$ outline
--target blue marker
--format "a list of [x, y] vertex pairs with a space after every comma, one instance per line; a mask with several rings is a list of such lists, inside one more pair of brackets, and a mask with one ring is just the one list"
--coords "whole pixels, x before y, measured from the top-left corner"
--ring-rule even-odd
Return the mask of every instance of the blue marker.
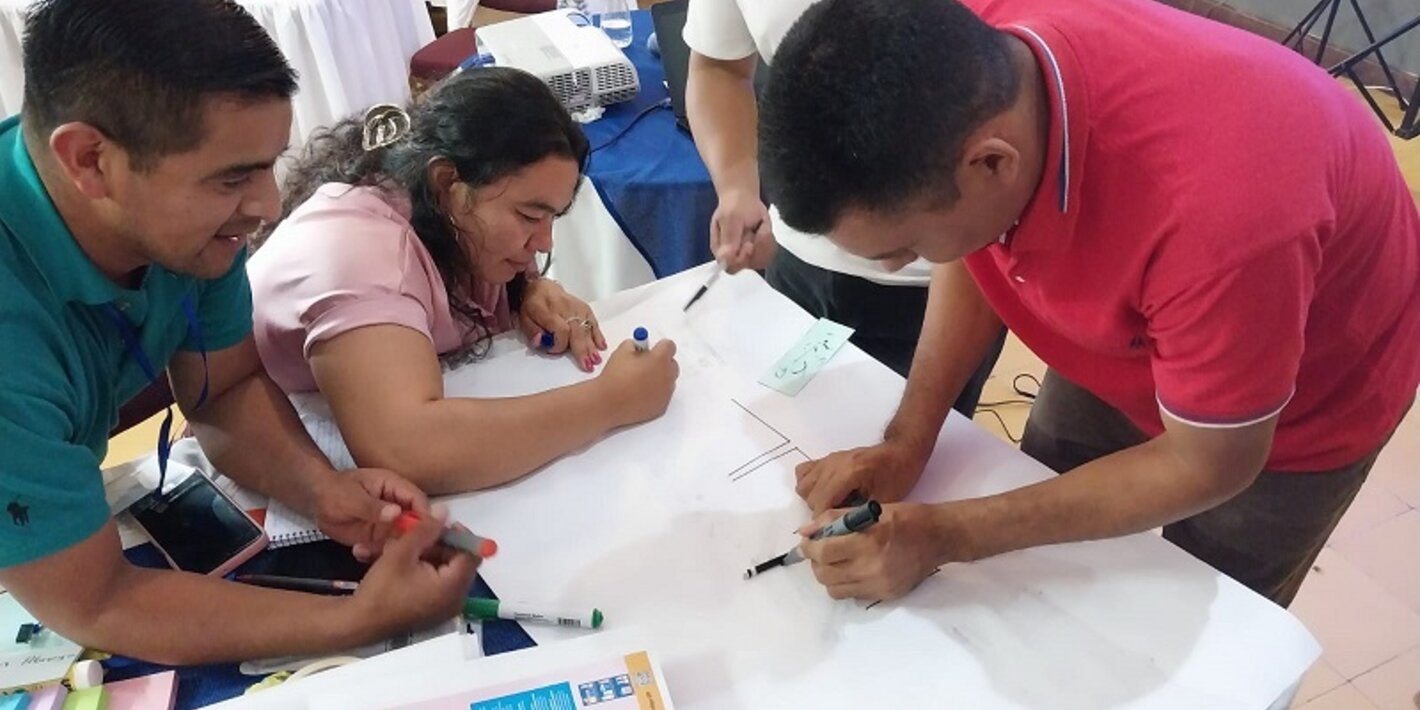
[[539, 339], [539, 344], [540, 348], [546, 350], [551, 348], [555, 342], [555, 337], [550, 331], [543, 331]]
[[633, 332], [633, 342], [637, 351], [642, 352], [646, 351], [650, 348], [649, 339], [649, 334], [646, 328], [642, 327], [636, 327]]

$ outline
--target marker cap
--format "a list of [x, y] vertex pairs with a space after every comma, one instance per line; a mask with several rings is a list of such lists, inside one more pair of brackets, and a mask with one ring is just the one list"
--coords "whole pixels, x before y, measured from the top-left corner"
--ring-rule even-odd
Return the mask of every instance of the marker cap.
[[[491, 557], [497, 553], [498, 546], [495, 540], [479, 536], [465, 529], [457, 527], [447, 527], [441, 535], [440, 539], [444, 544], [464, 550], [481, 558]], [[397, 532], [404, 534], [415, 527], [421, 519], [412, 511], [405, 511], [393, 521], [392, 526]]]
[[499, 600], [487, 598], [470, 597], [465, 600], [463, 607], [463, 617], [478, 619], [498, 619]]

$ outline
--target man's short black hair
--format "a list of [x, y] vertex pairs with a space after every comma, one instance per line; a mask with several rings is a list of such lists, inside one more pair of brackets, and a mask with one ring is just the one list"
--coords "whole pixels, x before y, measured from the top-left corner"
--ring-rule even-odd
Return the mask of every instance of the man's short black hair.
[[244, 9], [229, 0], [43, 0], [29, 9], [23, 46], [25, 89], [22, 115], [27, 129], [42, 137], [59, 125], [75, 121], [91, 124], [130, 153], [137, 169], [146, 169], [162, 156], [195, 148], [203, 141], [202, 100], [221, 93], [246, 100], [290, 98], [296, 92], [296, 76], [270, 37]]
[[967, 135], [989, 118], [1009, 108], [1017, 93], [1019, 79], [1005, 34], [992, 28], [955, 0], [825, 0], [809, 8], [790, 30], [773, 58], [774, 71], [762, 97], [759, 132], [760, 163], [767, 196], [790, 226], [812, 233], [828, 233], [846, 209], [890, 210], [924, 194], [950, 201], [958, 197], [953, 173]]

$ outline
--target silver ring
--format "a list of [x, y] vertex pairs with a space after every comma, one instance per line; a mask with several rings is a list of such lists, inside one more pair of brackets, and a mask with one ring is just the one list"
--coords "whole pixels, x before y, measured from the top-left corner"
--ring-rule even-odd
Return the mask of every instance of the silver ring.
[[591, 320], [579, 317], [570, 317], [565, 320], [570, 325], [578, 325], [585, 331], [591, 332], [594, 326]]

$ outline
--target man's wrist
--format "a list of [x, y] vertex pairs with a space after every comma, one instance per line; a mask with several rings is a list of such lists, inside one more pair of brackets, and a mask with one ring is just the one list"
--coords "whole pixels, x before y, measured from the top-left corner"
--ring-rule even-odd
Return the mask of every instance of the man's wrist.
[[322, 501], [327, 499], [326, 490], [335, 483], [337, 474], [328, 464], [322, 465], [316, 462], [311, 462], [295, 477], [298, 481], [299, 496], [297, 509], [315, 519], [319, 519], [319, 512]]
[[375, 643], [392, 636], [393, 632], [386, 631], [377, 609], [370, 609], [362, 597], [357, 595], [346, 597], [330, 597], [333, 603], [328, 612], [322, 615], [322, 627], [333, 648], [353, 648]]
[[991, 520], [990, 506], [985, 499], [971, 499], [960, 501], [949, 501], [931, 506], [929, 521], [931, 532], [933, 565], [940, 566], [956, 562], [969, 562], [993, 556], [1012, 549], [998, 535], [1010, 533], [1002, 525], [996, 524]]
[[725, 179], [716, 185], [716, 192], [721, 202], [728, 202], [752, 199], [756, 201], [760, 201], [760, 186], [756, 168], [751, 170], [739, 169], [727, 172]]
[[917, 465], [918, 468], [925, 467], [926, 463], [935, 447], [936, 439], [936, 432], [923, 431], [921, 427], [902, 426], [895, 419], [884, 432], [883, 443], [907, 456], [912, 464]]

